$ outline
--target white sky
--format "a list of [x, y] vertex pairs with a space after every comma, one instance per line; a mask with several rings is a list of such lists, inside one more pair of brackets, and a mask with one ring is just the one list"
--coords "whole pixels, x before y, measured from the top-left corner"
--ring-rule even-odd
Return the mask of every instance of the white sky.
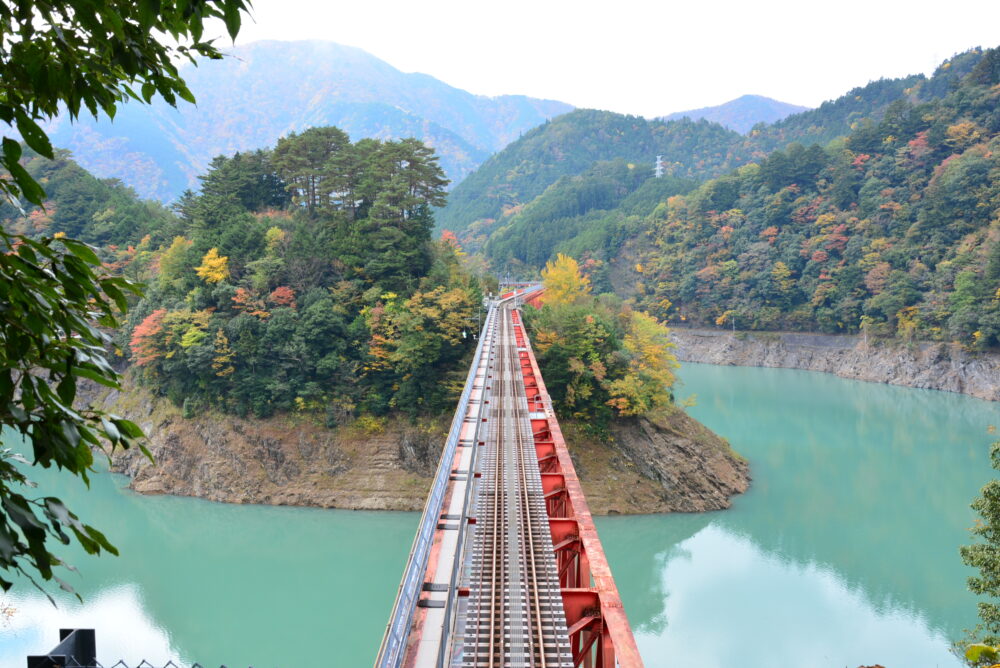
[[254, 21], [246, 21], [237, 44], [264, 39], [325, 39], [362, 48], [405, 72], [423, 72], [475, 94], [520, 94], [560, 100], [574, 105], [649, 116], [717, 104], [749, 92], [811, 107], [874, 79], [930, 71], [946, 57], [974, 46], [990, 47], [1000, 45], [1000, 0], [742, 0], [691, 0], [687, 2], [512, 0], [488, 2], [473, 0], [254, 0]]

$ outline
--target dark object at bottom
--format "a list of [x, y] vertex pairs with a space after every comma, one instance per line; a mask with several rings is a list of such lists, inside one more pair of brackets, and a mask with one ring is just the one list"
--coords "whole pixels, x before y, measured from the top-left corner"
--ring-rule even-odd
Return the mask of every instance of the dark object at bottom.
[[[133, 667], [121, 660], [107, 667], [96, 660], [96, 650], [95, 629], [60, 629], [60, 643], [47, 654], [27, 657], [27, 668], [183, 668], [169, 659], [165, 664], [153, 664], [145, 660], [141, 661]], [[190, 668], [205, 668], [202, 664], [193, 663]], [[227, 668], [224, 664], [221, 668]]]
[[91, 629], [60, 629], [60, 643], [45, 656], [27, 656], [27, 668], [93, 668], [97, 667], [96, 652], [95, 631]]

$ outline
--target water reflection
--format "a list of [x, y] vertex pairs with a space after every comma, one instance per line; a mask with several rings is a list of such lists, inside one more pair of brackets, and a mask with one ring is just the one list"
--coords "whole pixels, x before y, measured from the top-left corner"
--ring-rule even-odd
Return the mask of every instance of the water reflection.
[[360, 512], [216, 504], [195, 499], [172, 497], [142, 497], [119, 488], [125, 481], [120, 476], [95, 475], [90, 492], [69, 484], [58, 492], [83, 519], [103, 529], [123, 556], [92, 558], [74, 550], [63, 553], [81, 572], [68, 578], [87, 603], [79, 607], [70, 596], [59, 596], [57, 610], [27, 585], [17, 584], [17, 635], [0, 629], [0, 657], [21, 656], [16, 663], [0, 660], [2, 666], [22, 665], [25, 652], [41, 653], [52, 647], [59, 628], [76, 625], [97, 629], [99, 659], [110, 666], [132, 647], [146, 648], [141, 655], [159, 665], [171, 656], [210, 665], [307, 666], [336, 646], [341, 665], [367, 665], [374, 657], [408, 552], [417, 519], [416, 514]]
[[928, 630], [926, 619], [901, 609], [876, 610], [863, 590], [851, 589], [835, 572], [812, 564], [799, 565], [762, 551], [751, 542], [712, 525], [681, 545], [684, 554], [668, 559], [660, 577], [669, 589], [664, 615], [669, 623], [653, 632], [640, 627], [637, 639], [648, 666], [696, 666], [700, 668], [740, 666], [795, 666], [799, 668], [882, 664], [889, 666], [961, 666], [949, 653], [944, 636]]
[[3, 639], [0, 643], [0, 666], [24, 666], [25, 655], [44, 653], [59, 643], [58, 632], [60, 628], [99, 628], [98, 645], [103, 657], [123, 658], [129, 665], [137, 665], [144, 659], [151, 659], [159, 665], [167, 660], [182, 661], [180, 655], [172, 645], [170, 635], [150, 617], [142, 600], [140, 587], [134, 584], [125, 584], [103, 590], [81, 604], [67, 600], [54, 607], [43, 597], [36, 595], [11, 595], [8, 603], [17, 610], [8, 623], [0, 624]]
[[851, 665], [880, 662], [886, 665], [960, 665], [948, 652], [949, 641], [975, 622], [975, 599], [964, 589], [967, 572], [956, 555], [974, 518], [967, 505], [991, 473], [985, 454], [992, 439], [986, 427], [1000, 423], [1000, 406], [950, 394], [847, 381], [830, 376], [793, 371], [685, 365], [686, 391], [698, 393], [699, 403], [690, 413], [726, 437], [751, 461], [754, 486], [727, 511], [696, 516], [608, 518], [598, 524], [629, 613], [652, 665], [696, 666]]

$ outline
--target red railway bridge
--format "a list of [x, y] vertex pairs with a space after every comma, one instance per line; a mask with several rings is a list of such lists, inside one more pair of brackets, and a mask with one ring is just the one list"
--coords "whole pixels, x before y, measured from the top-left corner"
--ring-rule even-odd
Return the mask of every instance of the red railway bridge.
[[642, 667], [642, 660], [521, 318], [521, 305], [535, 303], [543, 293], [539, 285], [517, 284], [491, 304], [424, 511], [375, 665], [379, 668], [480, 667], [585, 668]]

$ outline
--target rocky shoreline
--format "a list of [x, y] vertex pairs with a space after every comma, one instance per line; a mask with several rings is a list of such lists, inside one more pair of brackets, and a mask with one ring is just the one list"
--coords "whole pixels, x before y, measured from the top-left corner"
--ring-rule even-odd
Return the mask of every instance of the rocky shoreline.
[[[98, 399], [107, 409], [134, 420], [149, 436], [147, 446], [155, 460], [155, 465], [136, 450], [115, 453], [113, 469], [132, 477], [131, 488], [140, 493], [192, 496], [219, 502], [311, 506], [348, 509], [416, 511], [422, 509], [448, 425], [445, 420], [416, 424], [397, 418], [375, 423], [360, 421], [330, 430], [308, 416], [292, 415], [263, 419], [249, 419], [209, 412], [185, 419], [178, 407], [135, 386], [122, 393], [111, 392]], [[595, 438], [579, 425], [563, 424], [590, 508], [596, 514], [630, 514], [677, 511], [692, 512], [727, 508], [731, 497], [746, 490], [750, 481], [748, 464], [731, 450], [727, 442], [675, 407], [653, 416], [616, 423], [607, 438]]]
[[845, 378], [960, 393], [992, 401], [1000, 401], [1000, 354], [970, 352], [955, 344], [921, 342], [912, 344], [853, 336], [779, 332], [733, 332], [721, 330], [674, 328], [672, 334], [677, 347], [675, 352], [679, 360], [724, 365], [791, 368], [831, 373]]

